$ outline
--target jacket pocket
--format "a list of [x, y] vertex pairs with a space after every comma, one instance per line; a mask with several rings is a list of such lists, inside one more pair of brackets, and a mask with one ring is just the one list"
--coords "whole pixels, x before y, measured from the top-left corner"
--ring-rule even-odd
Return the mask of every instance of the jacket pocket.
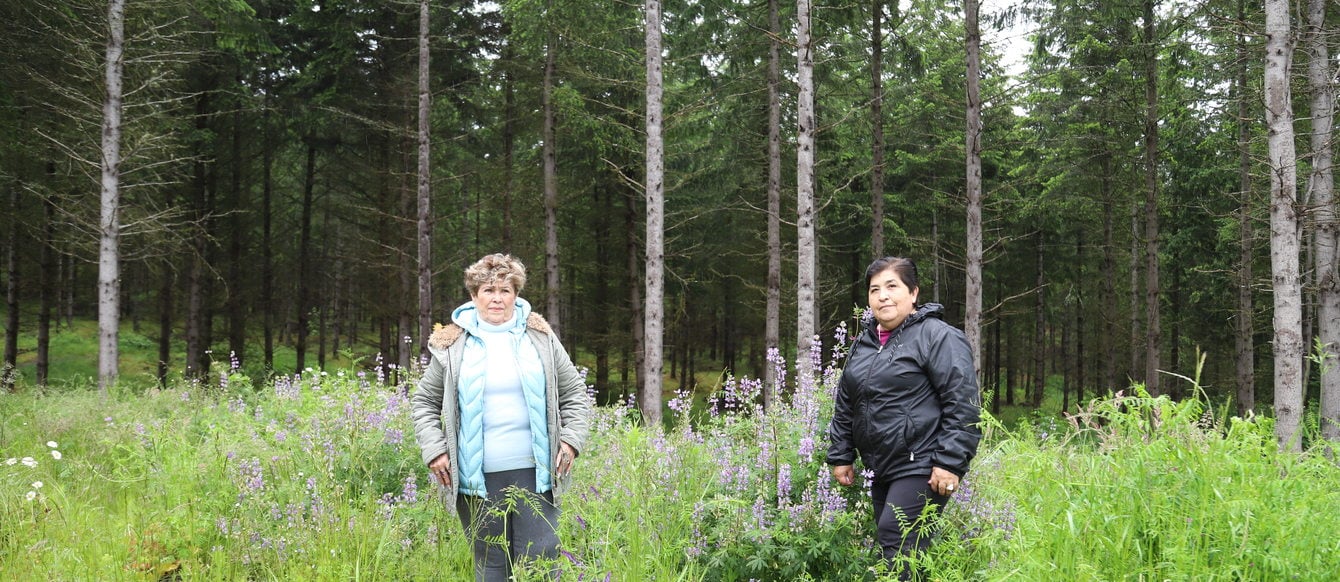
[[870, 419], [869, 429], [871, 450], [878, 456], [884, 459], [883, 463], [887, 463], [890, 467], [907, 459], [909, 448], [912, 444], [908, 437], [914, 428], [912, 421], [905, 408], [898, 406], [886, 408], [881, 410]]

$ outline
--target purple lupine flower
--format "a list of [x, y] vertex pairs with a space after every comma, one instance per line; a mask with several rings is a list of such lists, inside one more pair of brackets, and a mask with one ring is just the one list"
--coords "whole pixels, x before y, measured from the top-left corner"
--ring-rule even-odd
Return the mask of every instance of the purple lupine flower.
[[801, 439], [798, 448], [798, 453], [802, 459], [807, 462], [811, 460], [815, 449], [815, 443], [813, 437], [807, 436]]
[[398, 499], [401, 503], [408, 504], [413, 504], [417, 502], [417, 494], [418, 490], [417, 481], [417, 475], [411, 474], [405, 478], [402, 493]]
[[754, 520], [754, 525], [760, 532], [764, 532], [764, 537], [767, 538], [766, 531], [770, 526], [766, 510], [766, 504], [762, 496], [757, 496], [752, 509], [752, 513]]
[[263, 490], [265, 485], [264, 478], [264, 472], [261, 462], [258, 458], [243, 459], [238, 465], [237, 472], [242, 481], [243, 489], [240, 495], [244, 496], [249, 493], [254, 494]]
[[816, 500], [820, 505], [823, 516], [829, 516], [846, 511], [847, 507], [845, 498], [836, 490], [832, 486], [832, 477], [830, 472], [821, 468], [818, 472], [818, 478], [815, 483], [816, 491]]
[[705, 504], [702, 501], [695, 503], [691, 521], [695, 525], [691, 536], [692, 544], [686, 551], [690, 558], [696, 558], [706, 553], [707, 541], [706, 537], [702, 532], [700, 528], [706, 508]]
[[686, 388], [680, 388], [675, 391], [675, 396], [668, 404], [669, 408], [677, 414], [683, 416], [687, 416], [691, 408], [692, 402], [692, 393]]
[[287, 526], [290, 528], [294, 528], [301, 524], [304, 511], [303, 505], [295, 502], [287, 503], [284, 512], [287, 518]]
[[791, 464], [785, 463], [778, 468], [777, 485], [777, 493], [780, 505], [784, 507], [789, 503], [792, 488], [791, 475]]
[[571, 553], [566, 550], [560, 549], [560, 553], [570, 561], [573, 565], [581, 568], [584, 564]]
[[766, 438], [759, 440], [758, 452], [755, 467], [768, 467], [772, 465], [773, 459], [773, 440]]

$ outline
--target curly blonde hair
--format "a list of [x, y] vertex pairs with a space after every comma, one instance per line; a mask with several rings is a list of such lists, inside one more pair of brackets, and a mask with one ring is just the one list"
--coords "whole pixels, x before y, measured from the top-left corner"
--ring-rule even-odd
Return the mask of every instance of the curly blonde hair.
[[483, 257], [465, 269], [464, 274], [465, 287], [472, 296], [476, 295], [480, 287], [504, 278], [513, 285], [518, 294], [523, 289], [526, 281], [526, 271], [524, 265], [517, 259], [508, 254], [494, 253]]

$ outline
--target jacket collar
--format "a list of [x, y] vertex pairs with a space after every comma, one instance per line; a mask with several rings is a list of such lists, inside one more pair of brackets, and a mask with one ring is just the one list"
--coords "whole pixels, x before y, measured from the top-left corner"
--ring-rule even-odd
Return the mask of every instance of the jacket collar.
[[[923, 321], [929, 318], [943, 319], [944, 308], [942, 304], [936, 303], [926, 303], [920, 305], [901, 323], [891, 332], [895, 335], [906, 329]], [[878, 322], [871, 316], [867, 316], [865, 320], [865, 326], [867, 330], [874, 338], [878, 339]]]
[[[445, 357], [445, 351], [457, 342], [466, 333], [466, 329], [454, 322], [446, 325], [439, 323], [434, 325], [434, 331], [428, 341], [429, 350], [435, 353], [441, 351], [440, 356]], [[531, 311], [525, 319], [525, 329], [536, 331], [545, 334], [552, 334], [552, 328], [542, 316]]]

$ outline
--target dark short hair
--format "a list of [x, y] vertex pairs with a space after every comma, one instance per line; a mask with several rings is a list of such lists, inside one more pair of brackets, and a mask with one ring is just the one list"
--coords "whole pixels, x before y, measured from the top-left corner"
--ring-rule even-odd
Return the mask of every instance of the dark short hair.
[[892, 269], [905, 286], [910, 290], [919, 289], [919, 282], [915, 263], [910, 258], [887, 256], [875, 260], [867, 267], [865, 276], [867, 289], [873, 277], [887, 270]]

